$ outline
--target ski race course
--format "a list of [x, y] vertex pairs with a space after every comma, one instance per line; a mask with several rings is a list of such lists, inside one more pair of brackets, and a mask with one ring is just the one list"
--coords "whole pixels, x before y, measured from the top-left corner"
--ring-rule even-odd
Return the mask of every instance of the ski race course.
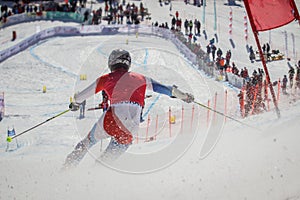
[[[275, 111], [254, 115], [244, 119], [240, 118], [237, 89], [224, 82], [218, 82], [197, 69], [178, 49], [174, 43], [161, 37], [133, 33], [123, 34], [57, 37], [51, 37], [33, 45], [0, 63], [0, 92], [5, 90], [5, 116], [0, 125], [0, 199], [150, 199], [279, 199], [300, 199], [299, 184], [300, 149], [299, 144], [299, 102], [289, 103], [287, 99], [281, 106], [282, 119], [277, 119]], [[194, 103], [188, 104], [179, 100], [149, 92], [150, 97], [145, 99], [145, 107], [142, 115], [144, 120], [140, 125], [139, 135], [134, 136], [134, 143], [123, 156], [113, 164], [100, 163], [96, 161], [110, 141], [104, 140], [93, 147], [76, 169], [61, 170], [66, 157], [73, 149], [75, 144], [83, 138], [102, 114], [102, 110], [86, 110], [84, 119], [79, 117], [79, 112], [68, 112], [40, 126], [13, 140], [7, 149], [7, 130], [14, 128], [17, 134], [46, 120], [68, 109], [70, 99], [74, 94], [87, 86], [99, 76], [108, 72], [107, 59], [111, 51], [116, 48], [123, 48], [129, 51], [132, 57], [131, 70], [148, 76], [166, 85], [176, 85], [183, 91], [192, 93], [195, 97], [195, 101], [210, 107], [239, 121], [233, 121]], [[18, 25], [20, 34], [18, 38], [21, 42], [40, 29], [62, 26], [62, 22], [31, 22]], [[86, 109], [97, 107], [103, 98], [98, 94], [87, 100]], [[1, 36], [2, 50], [11, 47]], [[1, 32], [10, 34], [13, 27], [8, 27]], [[68, 23], [68, 26], [78, 27], [77, 23]], [[237, 58], [240, 52], [234, 51]], [[241, 60], [241, 64], [249, 61]]]

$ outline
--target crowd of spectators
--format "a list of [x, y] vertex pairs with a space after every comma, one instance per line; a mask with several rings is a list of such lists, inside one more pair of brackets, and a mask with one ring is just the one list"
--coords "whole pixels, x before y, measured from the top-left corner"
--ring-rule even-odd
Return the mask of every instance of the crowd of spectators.
[[[117, 1], [110, 2], [106, 1], [105, 3], [104, 10], [104, 15], [103, 20], [107, 20], [109, 25], [110, 24], [125, 24], [123, 23], [130, 24], [138, 24], [142, 21], [144, 21], [145, 16], [149, 14], [147, 9], [144, 6], [142, 2], [140, 2], [139, 6], [135, 5], [134, 3], [130, 4], [128, 1], [127, 5], [125, 0], [123, 0], [121, 4]], [[102, 10], [101, 8], [101, 12], [96, 12], [93, 16], [92, 24], [97, 24], [97, 19], [101, 18]]]
[[53, 1], [42, 1], [37, 3], [33, 3], [29, 1], [17, 1], [10, 7], [9, 8], [7, 4], [0, 5], [1, 7], [1, 13], [0, 20], [3, 24], [7, 21], [7, 17], [18, 14], [26, 13], [30, 13], [38, 15], [42, 15], [43, 10], [44, 11], [49, 11], [70, 12], [74, 12], [78, 11], [79, 8], [82, 8], [86, 6], [86, 0], [82, 0], [76, 1], [78, 0], [73, 0], [66, 3], [57, 3]]
[[[172, 30], [177, 37], [199, 57], [197, 58], [204, 60], [207, 66], [215, 67], [216, 72], [217, 70], [222, 78], [223, 77], [227, 82], [229, 73], [233, 74], [243, 80], [243, 85], [241, 91], [238, 95], [241, 105], [241, 113], [243, 117], [245, 117], [251, 114], [256, 114], [266, 110], [266, 101], [269, 101], [267, 83], [266, 83], [264, 70], [259, 68], [253, 71], [252, 73], [248, 71], [247, 67], [243, 67], [239, 69], [235, 62], [231, 61], [232, 53], [229, 48], [223, 56], [223, 51], [220, 47], [216, 47], [214, 39], [211, 39], [206, 47], [206, 51], [204, 51], [200, 44], [196, 43], [197, 37], [201, 37], [201, 25], [200, 20], [194, 19], [195, 20], [186, 19], [183, 23], [177, 10], [171, 21], [171, 26], [169, 26], [168, 22], [161, 23], [155, 22], [153, 25], [158, 27], [165, 28]], [[267, 42], [263, 47], [264, 54], [268, 54], [270, 51], [270, 47]], [[253, 51], [252, 46], [249, 51]]]
[[297, 64], [297, 66], [296, 64], [294, 68], [288, 61], [288, 64], [289, 68], [288, 72], [289, 78], [285, 81], [289, 82], [290, 89], [291, 88], [295, 88], [300, 90], [300, 59]]
[[82, 14], [86, 23], [91, 18], [90, 23], [96, 25], [102, 22], [102, 20], [107, 20], [108, 24], [124, 24], [122, 23], [131, 24], [139, 24], [142, 20], [149, 15], [147, 7], [146, 9], [141, 1], [138, 6], [133, 3], [126, 3], [126, 0], [122, 0], [122, 3], [118, 0], [104, 0], [104, 8], [100, 7], [94, 10], [91, 10], [86, 7], [87, 0], [69, 0], [68, 3], [63, 2], [61, 3], [57, 3], [53, 1], [42, 1], [38, 3], [32, 3], [25, 1], [20, 2], [16, 1], [10, 8], [5, 4], [1, 6], [0, 20], [3, 24], [7, 21], [7, 17], [18, 14], [25, 13], [32, 13], [37, 15], [41, 15], [43, 11], [73, 12], [76, 12]]

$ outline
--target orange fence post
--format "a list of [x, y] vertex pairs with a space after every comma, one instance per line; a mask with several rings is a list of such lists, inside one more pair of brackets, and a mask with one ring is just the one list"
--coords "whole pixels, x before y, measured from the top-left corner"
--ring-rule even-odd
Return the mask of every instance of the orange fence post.
[[279, 77], [278, 83], [278, 87], [277, 100], [278, 104], [279, 102], [280, 96], [281, 86], [281, 82]]
[[138, 144], [138, 140], [139, 140], [138, 136], [138, 132], [137, 131], [136, 140], [136, 144]]
[[3, 117], [5, 114], [5, 102], [4, 91], [3, 94]]
[[172, 136], [171, 129], [171, 107], [169, 107], [169, 120], [168, 118], [169, 126], [169, 132], [170, 138]]
[[[215, 93], [214, 104], [214, 110], [216, 110], [217, 98], [217, 92]], [[215, 119], [216, 113], [214, 111], [214, 116], [213, 117], [215, 121]]]
[[182, 114], [181, 128], [180, 132], [182, 133], [183, 129], [184, 115], [184, 108], [182, 104], [182, 109], [181, 116]]
[[[227, 90], [225, 90], [225, 105], [224, 112], [226, 116], [227, 114], [227, 99], [228, 93], [227, 95]], [[226, 123], [226, 119], [227, 119], [225, 116], [225, 121]]]
[[252, 108], [251, 115], [255, 114], [254, 113], [254, 112], [256, 105], [256, 99], [258, 91], [258, 84], [256, 84], [255, 89], [253, 100], [252, 104]]
[[150, 120], [150, 115], [148, 115], [147, 123], [146, 136], [145, 141], [147, 141], [148, 137], [149, 128]]
[[267, 101], [268, 112], [269, 110], [270, 112], [270, 107], [268, 93], [267, 81], [265, 79], [264, 84], [265, 97], [265, 101]]
[[16, 40], [17, 36], [16, 31], [12, 31], [12, 40], [10, 41], [12, 41]]
[[192, 111], [192, 115], [190, 128], [192, 129], [193, 122], [194, 118], [194, 112], [195, 108], [193, 104]]
[[242, 87], [242, 91], [241, 96], [242, 94], [241, 99], [241, 112], [243, 119], [245, 116], [245, 102], [244, 98], [245, 94], [244, 96], [245, 92], [245, 87]]
[[[210, 111], [211, 110], [207, 109], [207, 127], [208, 127], [210, 115]], [[208, 100], [207, 108], [208, 107], [209, 109], [210, 105], [210, 100]]]
[[156, 116], [156, 120], [155, 131], [154, 140], [156, 140], [157, 133], [158, 129], [158, 113]]

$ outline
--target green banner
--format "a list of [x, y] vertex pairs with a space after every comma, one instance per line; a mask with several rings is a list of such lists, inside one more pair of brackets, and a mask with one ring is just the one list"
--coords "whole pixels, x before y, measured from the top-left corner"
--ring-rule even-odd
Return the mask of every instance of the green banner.
[[77, 22], [83, 22], [83, 16], [77, 13], [69, 12], [47, 12], [46, 15], [46, 19], [54, 20], [58, 20], [63, 21], [65, 20]]

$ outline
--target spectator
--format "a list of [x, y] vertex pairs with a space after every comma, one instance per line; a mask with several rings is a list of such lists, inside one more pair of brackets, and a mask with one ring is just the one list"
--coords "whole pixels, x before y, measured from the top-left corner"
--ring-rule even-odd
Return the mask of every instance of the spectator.
[[215, 56], [216, 50], [217, 49], [215, 45], [213, 44], [211, 44], [211, 51], [213, 60], [215, 60]]
[[286, 88], [287, 90], [287, 84], [288, 80], [286, 75], [284, 75], [284, 78], [282, 80], [282, 91], [285, 96], [287, 93]]
[[189, 33], [192, 34], [193, 26], [193, 22], [194, 21], [190, 20], [188, 25], [189, 27]]
[[211, 52], [211, 47], [209, 43], [206, 47], [206, 52], [208, 56], [209, 56]]
[[201, 23], [200, 20], [197, 20], [197, 25], [196, 23], [197, 31], [197, 35], [200, 36]]
[[87, 9], [84, 13], [84, 22], [88, 21], [88, 19], [89, 13]]
[[300, 89], [300, 66], [297, 66], [296, 71], [295, 83], [297, 88]]
[[165, 23], [165, 28], [168, 29], [169, 29], [168, 23], [166, 21]]
[[270, 50], [270, 46], [268, 42], [266, 45], [266, 51], [269, 55]]
[[175, 29], [176, 21], [175, 17], [173, 17], [171, 23], [171, 28], [172, 30]]
[[289, 76], [290, 89], [291, 88], [293, 87], [293, 80], [295, 72], [294, 68], [291, 66], [290, 67], [290, 68], [288, 72]]
[[217, 57], [220, 58], [221, 58], [222, 54], [223, 54], [221, 49], [219, 48], [218, 47], [217, 53]]
[[248, 71], [246, 67], [245, 66], [243, 70], [241, 70], [241, 77], [247, 80], [249, 79], [249, 76]]
[[264, 55], [266, 52], [266, 44], [263, 44], [262, 48]]
[[252, 63], [253, 61], [254, 59], [255, 61], [255, 55], [253, 49], [252, 45], [251, 47], [250, 45], [249, 51], [250, 53], [249, 58]]
[[177, 19], [176, 22], [176, 29], [177, 31], [181, 31], [181, 27], [182, 21], [181, 19]]
[[229, 66], [230, 64], [231, 55], [231, 51], [229, 49], [226, 53], [226, 66]]
[[141, 20], [144, 21], [145, 9], [142, 2], [140, 4], [140, 8]]
[[194, 35], [197, 35], [197, 19], [194, 19]]
[[232, 62], [232, 73], [238, 76], [239, 76], [239, 71], [234, 62]]
[[188, 34], [189, 23], [187, 19], [186, 19], [184, 23], [185, 31], [185, 35], [189, 35]]

